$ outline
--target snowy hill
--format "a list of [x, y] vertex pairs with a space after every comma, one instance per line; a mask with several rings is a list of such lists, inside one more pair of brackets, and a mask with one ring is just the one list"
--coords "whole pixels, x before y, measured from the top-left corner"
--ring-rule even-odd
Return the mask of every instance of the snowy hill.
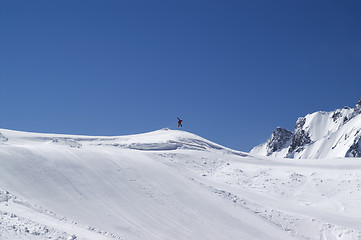
[[361, 159], [352, 158], [311, 161], [303, 159], [296, 161], [266, 157], [256, 157], [229, 149], [190, 133], [166, 129], [138, 135], [109, 137], [100, 137], [29, 133], [0, 129], [0, 239], [101, 239], [158, 240], [168, 239], [181, 240], [218, 239], [268, 239], [361, 239], [360, 201], [361, 197]]
[[302, 158], [306, 159], [323, 158], [350, 157], [361, 157], [361, 97], [354, 108], [346, 107], [329, 112], [325, 112], [321, 111], [306, 115], [305, 117], [301, 117], [297, 120], [294, 132], [281, 128], [277, 128], [266, 142], [252, 149], [249, 154], [258, 155], [292, 158]]

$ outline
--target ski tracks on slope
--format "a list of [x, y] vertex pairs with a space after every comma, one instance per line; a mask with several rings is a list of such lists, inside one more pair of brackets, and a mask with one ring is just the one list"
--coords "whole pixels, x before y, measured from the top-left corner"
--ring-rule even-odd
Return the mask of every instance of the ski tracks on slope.
[[81, 226], [76, 222], [60, 216], [52, 212], [18, 198], [7, 191], [0, 190], [0, 238], [3, 239], [34, 240], [45, 239], [72, 240], [86, 240], [90, 239], [105, 240], [112, 240], [110, 239], [122, 240], [123, 238], [114, 234], [89, 226]]

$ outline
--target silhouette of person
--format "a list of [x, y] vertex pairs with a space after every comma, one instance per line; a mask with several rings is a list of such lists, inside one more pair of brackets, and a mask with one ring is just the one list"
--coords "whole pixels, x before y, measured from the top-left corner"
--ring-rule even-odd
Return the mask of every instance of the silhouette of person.
[[178, 121], [178, 127], [182, 127], [182, 120], [177, 117]]

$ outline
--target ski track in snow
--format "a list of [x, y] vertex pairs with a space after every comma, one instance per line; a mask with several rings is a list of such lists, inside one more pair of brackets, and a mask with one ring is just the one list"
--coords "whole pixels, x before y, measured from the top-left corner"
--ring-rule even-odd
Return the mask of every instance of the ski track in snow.
[[114, 137], [96, 137], [27, 133], [0, 129], [0, 239], [143, 239], [147, 240], [164, 239], [309, 239], [361, 239], [361, 159], [342, 158], [338, 159], [311, 160], [303, 159], [295, 160], [264, 157], [255, 157], [223, 147], [192, 134], [180, 131], [164, 130], [138, 135]]
[[1, 239], [60, 239], [64, 240], [85, 239], [122, 239], [121, 237], [87, 226], [79, 226], [76, 222], [69, 220], [65, 217], [61, 217], [52, 212], [22, 200], [6, 191], [0, 191], [0, 233]]

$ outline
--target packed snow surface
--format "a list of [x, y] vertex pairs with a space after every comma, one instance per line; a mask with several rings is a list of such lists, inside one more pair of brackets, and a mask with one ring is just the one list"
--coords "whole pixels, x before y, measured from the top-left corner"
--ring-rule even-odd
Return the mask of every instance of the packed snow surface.
[[[295, 160], [266, 157], [257, 157], [229, 149], [187, 132], [166, 129], [144, 134], [114, 137], [98, 137], [29, 133], [0, 129], [0, 239], [105, 239], [154, 240], [245, 239], [249, 240], [256, 239], [361, 239], [361, 158], [320, 159], [316, 160], [299, 159]], [[311, 134], [322, 136], [324, 132], [316, 132]]]

